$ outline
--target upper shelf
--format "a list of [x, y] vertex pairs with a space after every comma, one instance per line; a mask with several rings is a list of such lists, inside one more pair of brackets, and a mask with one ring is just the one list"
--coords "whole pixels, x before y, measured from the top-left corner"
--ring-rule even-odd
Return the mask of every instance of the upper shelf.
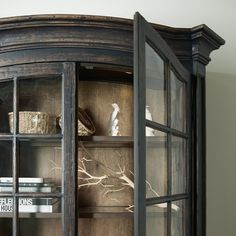
[[[29, 134], [17, 134], [16, 137], [21, 141], [44, 141], [42, 140], [49, 141], [57, 141], [63, 138], [61, 134]], [[14, 135], [13, 134], [5, 133], [0, 133], [0, 140], [9, 140], [13, 139]]]
[[133, 138], [130, 136], [81, 136], [78, 138], [79, 142], [79, 146], [83, 145], [86, 147], [104, 147], [102, 148], [108, 147], [106, 148], [113, 147], [133, 147]]
[[[78, 139], [78, 146], [79, 148], [83, 146], [87, 148], [132, 148], [134, 143], [134, 138], [131, 136], [79, 136]], [[20, 134], [15, 136], [21, 141], [27, 141], [31, 142], [31, 145], [36, 146], [61, 146], [61, 142], [63, 137], [61, 134], [51, 135], [35, 135], [26, 134], [28, 135]], [[165, 136], [150, 136], [146, 138], [147, 142], [147, 146], [149, 147], [153, 147], [157, 148], [159, 147], [163, 147], [167, 145], [167, 140]], [[5, 134], [0, 134], [0, 141], [3, 141], [12, 140], [14, 136], [13, 135]]]
[[[79, 136], [78, 138], [79, 146], [92, 147], [102, 147], [100, 148], [109, 147], [133, 147], [133, 138], [130, 136]], [[38, 146], [42, 145], [43, 146], [60, 146], [61, 140], [64, 137], [60, 134], [52, 135], [42, 135], [20, 134], [15, 136], [21, 141], [29, 141]], [[3, 141], [12, 140], [14, 136], [10, 134], [0, 134], [0, 141]]]

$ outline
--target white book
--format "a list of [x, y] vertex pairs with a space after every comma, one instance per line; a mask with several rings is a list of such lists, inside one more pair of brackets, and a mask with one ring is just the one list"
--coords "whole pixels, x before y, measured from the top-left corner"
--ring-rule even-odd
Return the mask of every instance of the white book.
[[[51, 205], [19, 205], [19, 213], [47, 213], [58, 212], [59, 210], [59, 201], [57, 201], [57, 202]], [[13, 212], [13, 205], [11, 204], [7, 205], [0, 205], [0, 212]]]
[[[18, 182], [21, 183], [44, 183], [46, 179], [47, 180], [49, 180], [44, 178], [38, 177], [20, 177], [19, 179], [18, 177]], [[11, 183], [13, 182], [13, 178], [11, 177], [0, 177], [0, 183]]]
[[[21, 205], [51, 205], [58, 201], [58, 198], [46, 198], [48, 197], [40, 198], [30, 198], [20, 197], [18, 200], [18, 204]], [[13, 198], [9, 197], [1, 197], [0, 200], [0, 206], [9, 205], [13, 205]]]
[[[53, 192], [57, 189], [56, 188], [55, 186], [39, 187], [27, 187], [23, 186], [22, 188], [21, 185], [18, 189], [19, 192], [42, 192], [46, 193], [44, 192], [50, 193], [48, 192]], [[11, 186], [3, 186], [5, 187], [0, 186], [0, 192], [11, 192], [13, 191], [13, 187]]]

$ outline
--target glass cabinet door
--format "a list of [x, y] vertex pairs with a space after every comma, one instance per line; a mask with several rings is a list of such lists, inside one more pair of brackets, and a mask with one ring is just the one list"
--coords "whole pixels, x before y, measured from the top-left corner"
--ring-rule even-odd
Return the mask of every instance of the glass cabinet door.
[[190, 103], [189, 91], [190, 75], [182, 65], [163, 39], [145, 19], [137, 12], [135, 16], [134, 35], [134, 59], [135, 103], [135, 156], [135, 236], [187, 236], [189, 231], [188, 219], [191, 213], [190, 203], [191, 204], [189, 183], [190, 184], [190, 157], [189, 153], [190, 135], [189, 125]]
[[[1, 113], [0, 120], [1, 124], [0, 131], [0, 144], [1, 148], [0, 157], [0, 233], [9, 236], [24, 236], [33, 235], [42, 236], [65, 235], [65, 231], [74, 233], [74, 223], [76, 218], [75, 207], [75, 198], [76, 194], [71, 189], [75, 183], [76, 177], [72, 167], [75, 160], [75, 139], [74, 128], [64, 124], [74, 124], [76, 114], [74, 110], [76, 100], [72, 97], [75, 78], [74, 63], [48, 64], [43, 64], [26, 65], [10, 67], [0, 72], [0, 91]], [[70, 185], [68, 188], [68, 181]]]

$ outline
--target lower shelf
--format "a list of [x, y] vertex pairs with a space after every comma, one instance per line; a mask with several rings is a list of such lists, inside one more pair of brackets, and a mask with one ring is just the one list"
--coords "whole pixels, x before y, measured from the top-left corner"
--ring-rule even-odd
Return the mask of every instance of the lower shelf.
[[119, 206], [117, 207], [80, 207], [79, 210], [79, 218], [103, 218], [120, 217], [132, 217], [133, 215], [133, 213], [126, 210], [127, 206]]
[[[108, 218], [133, 217], [133, 213], [126, 210], [126, 206], [122, 206], [117, 207], [81, 207], [79, 208], [78, 217], [81, 218]], [[19, 218], [59, 218], [61, 217], [61, 213], [19, 213]], [[0, 218], [11, 218], [13, 217], [13, 213], [0, 213]]]
[[[61, 213], [19, 213], [19, 218], [59, 218], [61, 217]], [[0, 218], [12, 218], [13, 216], [13, 214], [11, 213], [0, 213]]]

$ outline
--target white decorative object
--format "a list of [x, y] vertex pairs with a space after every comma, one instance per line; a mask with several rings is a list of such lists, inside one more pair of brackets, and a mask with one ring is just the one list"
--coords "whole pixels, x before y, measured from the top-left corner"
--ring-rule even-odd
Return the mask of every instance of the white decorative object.
[[113, 109], [110, 120], [109, 135], [112, 136], [120, 136], [119, 127], [118, 125], [119, 121], [117, 117], [119, 112], [120, 112], [120, 108], [119, 108], [118, 104], [114, 103], [112, 105]]
[[[146, 105], [146, 119], [152, 121], [152, 115], [150, 111], [150, 106]], [[155, 133], [154, 129], [150, 128], [151, 127], [146, 127], [146, 136], [155, 136], [154, 131]]]

